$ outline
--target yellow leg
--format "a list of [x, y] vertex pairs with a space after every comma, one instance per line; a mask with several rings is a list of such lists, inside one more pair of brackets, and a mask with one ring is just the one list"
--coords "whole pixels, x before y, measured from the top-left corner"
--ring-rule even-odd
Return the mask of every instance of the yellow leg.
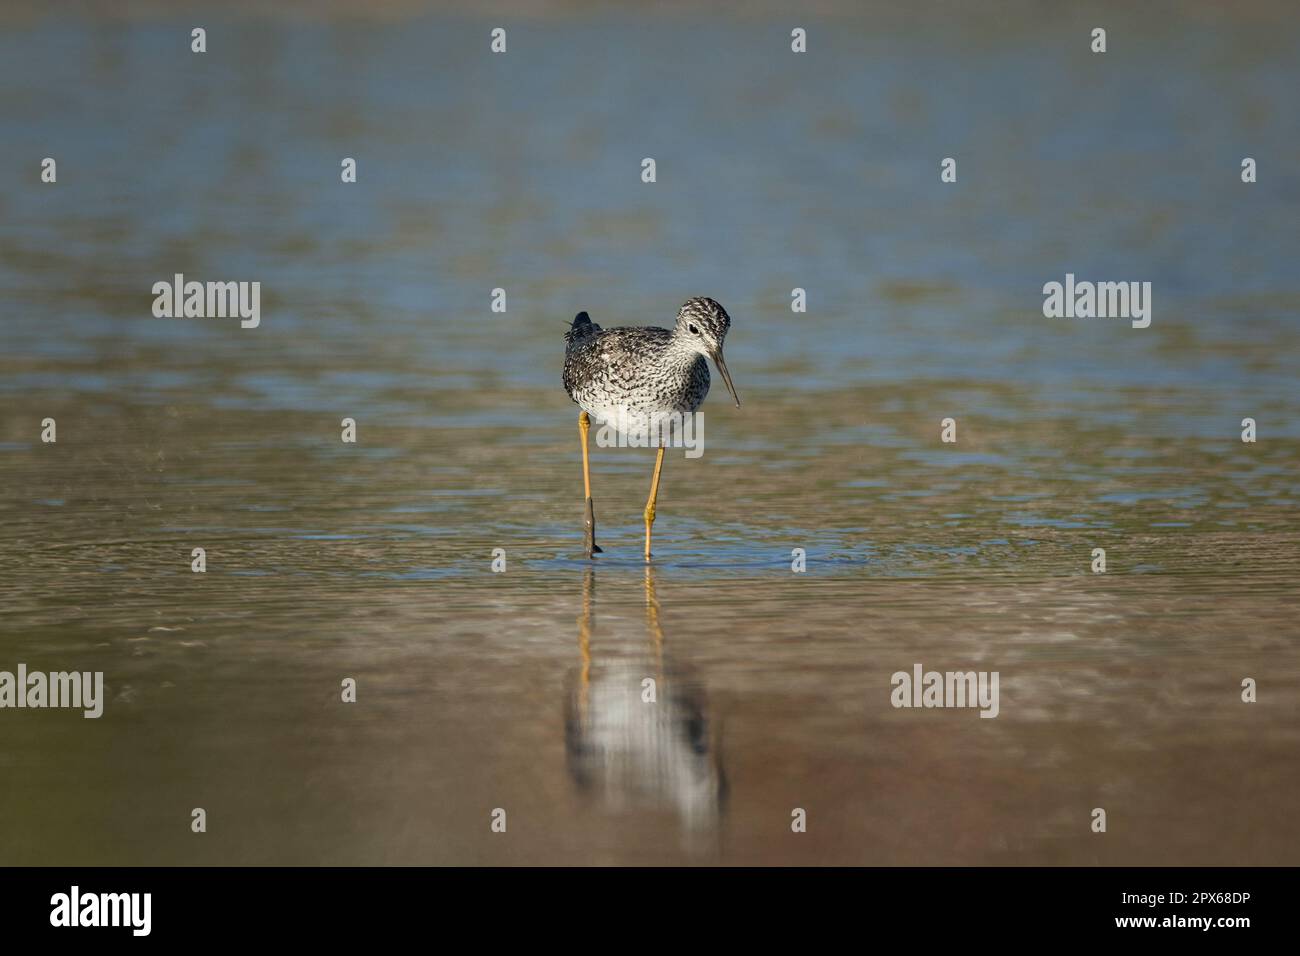
[[592, 502], [589, 464], [588, 437], [590, 421], [587, 411], [582, 411], [579, 416], [579, 426], [582, 448], [584, 488], [585, 496], [585, 547], [586, 553], [589, 558], [595, 553], [600, 553], [602, 549], [595, 544], [595, 525], [593, 501]]
[[664, 447], [660, 446], [658, 450], [650, 494], [644, 513], [646, 532], [645, 559], [648, 563], [651, 559], [651, 532], [656, 512], [655, 508], [664, 458]]

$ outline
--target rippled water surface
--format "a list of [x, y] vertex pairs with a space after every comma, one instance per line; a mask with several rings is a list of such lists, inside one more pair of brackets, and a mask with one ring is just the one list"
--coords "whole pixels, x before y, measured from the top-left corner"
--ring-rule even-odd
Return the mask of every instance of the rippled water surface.
[[[790, 18], [773, 8], [630, 14], [591, 9], [482, 18], [384, 7], [382, 16], [209, 17], [209, 53], [189, 53], [190, 17], [54, 18], [35, 6], [0, 14], [0, 608], [0, 669], [104, 671], [105, 716], [0, 709], [0, 863], [1049, 863], [1300, 863], [1300, 677], [1297, 362], [1300, 357], [1299, 19], [1288, 5], [1182, 5], [1178, 16], [1109, 11], [1111, 53], [1087, 52], [1088, 21], [1010, 3], [1005, 16], [828, 6], [808, 26], [810, 53], [788, 53]], [[667, 457], [651, 569], [639, 557], [651, 451], [594, 448], [594, 492], [604, 555], [584, 560], [577, 415], [559, 383], [564, 323], [582, 308], [604, 325], [670, 324], [681, 300], [716, 296], [734, 318], [726, 355], [745, 407], [709, 398], [702, 458]], [[151, 285], [180, 271], [189, 278], [262, 282], [262, 322], [153, 318]], [[1040, 289], [1065, 277], [1152, 282], [1153, 322], [1044, 319]], [[894, 709], [889, 678], [914, 666], [1000, 673], [1000, 711]], [[499, 20], [509, 27], [508, 55], [487, 55], [487, 33]], [[339, 183], [341, 157], [358, 158], [359, 182]], [[58, 184], [39, 183], [43, 156], [58, 159]], [[958, 183], [938, 182], [944, 156], [958, 158]], [[1259, 182], [1239, 181], [1244, 155], [1258, 158]], [[808, 313], [790, 312], [791, 288], [807, 289]], [[208, 833], [190, 833], [192, 808], [207, 809]], [[1107, 834], [1089, 832], [1094, 807], [1108, 810]], [[358, 443], [339, 441], [342, 418], [357, 420]], [[507, 834], [489, 832], [493, 809], [507, 810]], [[339, 701], [344, 677], [358, 681], [357, 703]], [[645, 156], [657, 159], [657, 183], [639, 181]], [[790, 832], [792, 809], [807, 810], [807, 833]], [[1239, 440], [1244, 417], [1257, 420], [1258, 442]], [[1240, 701], [1244, 678], [1258, 681], [1258, 703]], [[939, 441], [945, 417], [957, 420], [957, 443]], [[190, 571], [192, 548], [206, 549], [207, 572]], [[495, 287], [507, 290], [508, 312], [489, 310]]]

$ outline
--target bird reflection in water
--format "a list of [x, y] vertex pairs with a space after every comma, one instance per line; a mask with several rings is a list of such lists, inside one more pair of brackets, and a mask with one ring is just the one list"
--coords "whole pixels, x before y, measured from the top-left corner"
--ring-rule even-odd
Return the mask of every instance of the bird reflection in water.
[[725, 807], [726, 784], [721, 757], [721, 732], [711, 719], [704, 687], [686, 670], [667, 662], [652, 568], [645, 568], [646, 626], [650, 652], [643, 667], [627, 662], [593, 660], [595, 569], [585, 570], [582, 611], [578, 619], [581, 668], [566, 708], [566, 750], [569, 773], [580, 791], [596, 796], [608, 810], [666, 808], [676, 811], [691, 849], [701, 848], [700, 838], [716, 833]]

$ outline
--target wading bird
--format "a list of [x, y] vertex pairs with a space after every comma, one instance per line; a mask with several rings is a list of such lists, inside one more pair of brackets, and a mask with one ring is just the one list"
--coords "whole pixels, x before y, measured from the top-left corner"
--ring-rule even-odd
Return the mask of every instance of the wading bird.
[[696, 412], [709, 391], [710, 377], [706, 356], [714, 362], [738, 408], [740, 403], [723, 357], [723, 344], [731, 322], [724, 308], [711, 298], [697, 297], [682, 304], [673, 330], [656, 327], [630, 327], [601, 330], [584, 311], [578, 314], [565, 334], [566, 346], [563, 380], [568, 395], [582, 410], [579, 416], [585, 498], [585, 545], [587, 557], [602, 551], [595, 543], [595, 524], [590, 477], [588, 438], [591, 417], [622, 432], [629, 427], [643, 429], [643, 434], [660, 435], [649, 497], [645, 510], [645, 561], [651, 560], [651, 533], [664, 457], [661, 424]]

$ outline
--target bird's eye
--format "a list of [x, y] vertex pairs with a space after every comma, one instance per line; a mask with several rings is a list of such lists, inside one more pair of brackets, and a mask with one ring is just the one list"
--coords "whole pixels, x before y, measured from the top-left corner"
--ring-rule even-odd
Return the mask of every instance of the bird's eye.
[[699, 335], [699, 329], [693, 324], [688, 324], [688, 329], [691, 334]]

